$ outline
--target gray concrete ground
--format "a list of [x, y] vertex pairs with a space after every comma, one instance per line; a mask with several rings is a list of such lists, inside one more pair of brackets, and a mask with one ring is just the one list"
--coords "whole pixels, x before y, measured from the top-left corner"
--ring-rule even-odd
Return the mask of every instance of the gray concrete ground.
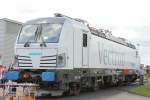
[[[54, 97], [40, 98], [37, 100], [150, 100], [150, 97], [146, 97], [133, 94], [127, 92], [134, 87], [138, 86], [139, 82], [138, 81], [136, 82], [126, 86], [115, 87], [103, 89], [100, 90], [95, 92], [89, 92], [81, 93], [81, 95], [77, 96], [60, 97]], [[147, 81], [145, 81], [145, 84], [149, 84], [149, 82]]]
[[146, 97], [137, 95], [131, 94], [126, 91], [126, 88], [128, 88], [128, 85], [127, 87], [125, 86], [123, 87], [118, 87], [114, 88], [116, 87], [111, 88], [103, 89], [100, 90], [95, 92], [81, 93], [81, 95], [80, 96], [76, 96], [62, 97], [54, 97], [44, 98], [40, 98], [37, 100], [150, 100], [150, 97]]

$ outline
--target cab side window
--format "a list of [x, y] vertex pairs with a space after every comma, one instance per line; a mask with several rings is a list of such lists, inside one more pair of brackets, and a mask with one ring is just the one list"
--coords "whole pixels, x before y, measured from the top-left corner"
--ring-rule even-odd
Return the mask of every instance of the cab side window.
[[87, 34], [84, 33], [83, 36], [83, 47], [87, 47]]

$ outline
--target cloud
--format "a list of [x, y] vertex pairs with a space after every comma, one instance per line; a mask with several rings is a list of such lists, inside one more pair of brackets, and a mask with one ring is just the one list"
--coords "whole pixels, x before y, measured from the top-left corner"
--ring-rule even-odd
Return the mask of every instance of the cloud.
[[37, 13], [39, 11], [37, 9], [33, 9], [26, 7], [18, 7], [20, 8], [16, 8], [16, 11], [20, 14], [30, 14]]
[[150, 54], [149, 56], [150, 52], [150, 46], [140, 46], [140, 52], [141, 58], [141, 62], [145, 64], [150, 65], [150, 62], [149, 64], [150, 60]]
[[19, 21], [24, 22], [28, 20], [36, 18], [43, 17], [53, 16], [53, 13], [58, 12], [65, 14], [71, 17], [80, 18], [86, 20], [90, 23], [91, 26], [95, 26], [95, 27], [108, 29], [112, 31], [112, 32], [115, 36], [127, 38], [129, 40], [140, 44], [142, 59], [142, 63], [150, 63], [148, 62], [150, 54], [149, 52], [150, 48], [149, 42], [150, 44], [150, 39], [149, 35], [150, 31], [150, 15], [149, 11], [150, 7], [149, 4], [150, 4], [149, 0], [85, 0], [87, 1], [81, 0], [1, 0], [1, 4], [0, 9], [1, 14], [0, 18], [5, 17]]
[[150, 24], [148, 25], [142, 25], [130, 26], [126, 28], [129, 30], [131, 30], [137, 33], [143, 34], [141, 33], [145, 34], [149, 34], [150, 32]]

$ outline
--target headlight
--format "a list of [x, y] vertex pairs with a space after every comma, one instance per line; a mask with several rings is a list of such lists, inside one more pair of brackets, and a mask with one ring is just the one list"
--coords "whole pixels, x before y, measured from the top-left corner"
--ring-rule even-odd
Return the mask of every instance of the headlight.
[[64, 67], [66, 64], [66, 57], [65, 53], [61, 53], [63, 54], [59, 54], [57, 57], [57, 66], [60, 67]]
[[29, 74], [31, 73], [25, 72], [22, 76], [22, 77], [24, 80], [29, 79], [31, 75]]

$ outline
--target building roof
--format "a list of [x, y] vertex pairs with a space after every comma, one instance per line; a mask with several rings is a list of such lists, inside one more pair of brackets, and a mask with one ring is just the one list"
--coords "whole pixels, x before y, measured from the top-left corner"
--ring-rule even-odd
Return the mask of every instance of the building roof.
[[6, 18], [4, 18], [0, 19], [0, 20], [4, 20], [5, 21], [14, 23], [19, 24], [24, 24], [21, 22], [10, 19]]

